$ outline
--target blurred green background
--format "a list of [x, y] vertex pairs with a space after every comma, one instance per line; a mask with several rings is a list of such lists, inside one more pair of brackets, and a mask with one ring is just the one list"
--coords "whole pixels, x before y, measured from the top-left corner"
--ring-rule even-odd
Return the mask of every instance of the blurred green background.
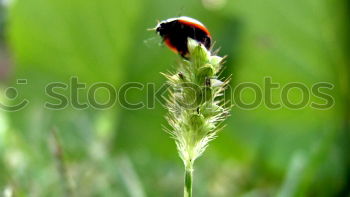
[[[0, 195], [9, 196], [88, 196], [175, 197], [182, 196], [183, 178], [183, 167], [172, 139], [162, 130], [161, 125], [166, 125], [164, 118], [166, 111], [158, 102], [154, 109], [129, 110], [117, 105], [107, 110], [97, 110], [91, 107], [79, 110], [70, 106], [61, 110], [50, 110], [43, 107], [46, 101], [56, 102], [44, 92], [46, 84], [56, 81], [68, 83], [71, 77], [75, 76], [88, 87], [99, 81], [111, 83], [118, 88], [125, 82], [155, 83], [158, 88], [166, 81], [159, 73], [171, 69], [179, 57], [160, 44], [160, 38], [145, 29], [156, 26], [156, 21], [180, 15], [190, 16], [203, 22], [210, 30], [221, 55], [228, 55], [224, 76], [232, 75], [232, 86], [244, 82], [252, 82], [262, 85], [264, 77], [269, 76], [282, 86], [290, 82], [301, 82], [309, 87], [318, 82], [328, 82], [334, 84], [334, 89], [327, 91], [335, 98], [335, 106], [326, 110], [318, 110], [307, 106], [302, 109], [294, 110], [283, 107], [275, 110], [269, 110], [262, 104], [254, 110], [246, 110], [234, 107], [225, 129], [195, 164], [194, 196], [212, 197], [257, 196], [350, 196], [350, 136], [349, 62], [350, 43], [349, 2], [345, 0], [200, 0], [194, 1], [130, 0], [126, 1], [114, 0], [86, 1], [80, 0], [0, 0], [0, 103], [12, 105], [26, 98], [31, 102], [25, 109], [15, 112], [0, 111]], [[147, 101], [147, 91], [129, 90], [127, 97], [134, 102]], [[80, 90], [80, 102], [86, 102], [86, 90]], [[248, 91], [241, 100], [251, 102], [252, 96]], [[16, 85], [17, 79], [27, 79], [28, 85]], [[275, 90], [273, 102], [280, 102], [279, 90]], [[17, 87], [18, 96], [14, 99], [15, 93], [7, 87]], [[301, 98], [297, 91], [292, 98], [297, 102]], [[105, 97], [101, 91], [97, 98], [104, 102]], [[312, 97], [310, 102], [318, 99]], [[70, 94], [68, 89], [64, 93]]]

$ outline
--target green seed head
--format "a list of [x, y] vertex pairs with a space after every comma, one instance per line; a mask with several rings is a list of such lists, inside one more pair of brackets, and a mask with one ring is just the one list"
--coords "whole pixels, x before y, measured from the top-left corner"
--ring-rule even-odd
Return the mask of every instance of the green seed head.
[[176, 74], [169, 75], [165, 74], [171, 87], [170, 96], [167, 107], [169, 112], [167, 118], [171, 128], [166, 130], [175, 138], [178, 151], [181, 158], [186, 166], [191, 165], [204, 151], [208, 145], [209, 141], [213, 139], [221, 128], [220, 124], [228, 115], [229, 108], [223, 105], [221, 96], [227, 81], [223, 82], [217, 79], [218, 72], [221, 70], [223, 58], [211, 54], [203, 45], [192, 39], [188, 39], [189, 58], [181, 60], [177, 68]]

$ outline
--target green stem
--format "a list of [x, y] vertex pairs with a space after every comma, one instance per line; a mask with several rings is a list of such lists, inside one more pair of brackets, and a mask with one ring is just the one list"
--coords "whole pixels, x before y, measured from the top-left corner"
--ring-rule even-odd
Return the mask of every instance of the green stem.
[[185, 166], [185, 182], [184, 193], [184, 197], [192, 197], [192, 191], [193, 175], [193, 171], [192, 164], [188, 164], [190, 165]]

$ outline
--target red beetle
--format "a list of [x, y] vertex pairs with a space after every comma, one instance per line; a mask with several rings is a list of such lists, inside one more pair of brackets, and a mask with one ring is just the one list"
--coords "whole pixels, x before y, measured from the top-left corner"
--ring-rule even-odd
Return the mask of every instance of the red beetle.
[[176, 18], [172, 18], [159, 22], [155, 29], [158, 34], [162, 37], [166, 45], [172, 50], [180, 55], [185, 58], [188, 54], [188, 49], [187, 44], [188, 38], [191, 38], [202, 44], [209, 50], [211, 46], [211, 37], [210, 33], [206, 27], [199, 21], [189, 17], [183, 16]]

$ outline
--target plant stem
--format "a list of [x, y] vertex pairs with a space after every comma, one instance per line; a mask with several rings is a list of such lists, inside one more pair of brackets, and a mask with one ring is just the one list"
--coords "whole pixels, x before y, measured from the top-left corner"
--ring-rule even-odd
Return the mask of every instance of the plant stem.
[[222, 66], [223, 58], [212, 54], [206, 47], [192, 39], [188, 39], [189, 58], [181, 60], [175, 73], [163, 74], [168, 80], [168, 82], [171, 87], [169, 90], [169, 97], [167, 101], [168, 114], [167, 119], [171, 128], [165, 128], [165, 131], [172, 135], [175, 140], [179, 155], [183, 162], [185, 167], [184, 190], [184, 197], [192, 197], [193, 173], [193, 166], [194, 162], [205, 150], [210, 140], [214, 139], [218, 131], [222, 129], [222, 121], [228, 116], [230, 108], [226, 106], [226, 102], [223, 96], [229, 80], [222, 81], [218, 79]]
[[192, 191], [193, 175], [193, 171], [192, 164], [190, 164], [185, 166], [185, 182], [184, 193], [184, 197], [192, 197]]
[[57, 163], [57, 168], [61, 179], [62, 187], [65, 193], [65, 196], [69, 197], [73, 196], [73, 190], [69, 181], [69, 179], [67, 167], [65, 162], [63, 149], [57, 133], [57, 129], [53, 127], [52, 132], [54, 148], [54, 152], [53, 153]]

